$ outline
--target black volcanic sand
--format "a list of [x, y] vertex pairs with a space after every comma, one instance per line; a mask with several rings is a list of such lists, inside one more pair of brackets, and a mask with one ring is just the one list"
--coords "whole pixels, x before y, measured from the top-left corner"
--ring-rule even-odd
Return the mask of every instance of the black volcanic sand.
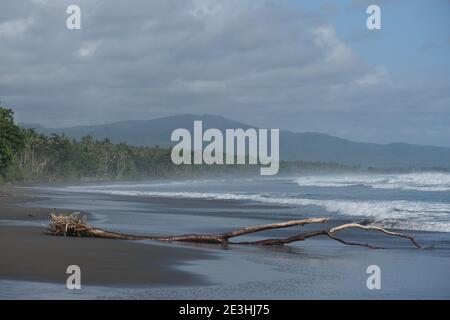
[[[40, 224], [48, 222], [48, 214], [54, 209], [44, 209], [53, 203], [70, 203], [81, 208], [89, 208], [92, 202], [108, 211], [112, 208], [121, 212], [118, 218], [129, 219], [121, 213], [141, 212], [143, 202], [155, 209], [153, 219], [165, 219], [148, 228], [149, 234], [164, 232], [157, 227], [170, 223], [176, 233], [197, 232], [220, 232], [241, 226], [289, 219], [289, 215], [284, 216], [282, 208], [238, 201], [135, 197], [99, 194], [67, 195], [56, 193], [58, 201], [52, 202], [53, 194], [46, 191], [31, 191], [27, 189], [0, 190], [0, 280], [25, 280], [24, 284], [13, 281], [0, 281], [0, 297], [13, 298], [108, 298], [114, 297], [137, 299], [381, 299], [450, 299], [449, 267], [450, 253], [450, 233], [411, 231], [400, 231], [415, 236], [424, 247], [435, 246], [433, 250], [416, 250], [408, 240], [360, 230], [346, 230], [339, 235], [349, 241], [372, 244], [388, 248], [384, 250], [373, 250], [361, 247], [347, 246], [322, 236], [284, 247], [231, 246], [226, 250], [219, 246], [212, 247], [207, 245], [146, 243], [116, 240], [84, 238], [68, 238], [46, 235]], [[65, 288], [67, 265], [78, 264], [82, 272], [82, 286], [92, 285], [91, 289], [74, 296]], [[368, 265], [378, 265], [382, 271], [381, 290], [369, 290], [366, 285], [368, 277], [367, 270]], [[299, 227], [291, 230], [272, 230], [247, 238], [254, 240], [264, 237], [289, 237], [299, 232]], [[325, 225], [308, 225], [300, 229], [303, 233], [350, 221], [340, 219]], [[194, 223], [204, 219], [207, 224], [176, 227], [190, 213]], [[48, 289], [41, 282], [57, 283]], [[195, 274], [180, 270], [179, 265], [185, 265], [184, 270], [193, 270]], [[264, 210], [278, 214], [264, 216]], [[43, 202], [32, 202], [39, 199], [50, 199]], [[21, 203], [32, 208], [21, 208]], [[36, 286], [26, 281], [37, 281]], [[96, 286], [108, 287], [99, 290]], [[32, 207], [45, 207], [39, 210]], [[185, 266], [192, 261], [194, 265]]]
[[[0, 224], [0, 279], [60, 283], [65, 285], [67, 277], [66, 270], [67, 266], [75, 264], [81, 267], [82, 284], [114, 286], [136, 286], [200, 284], [204, 282], [202, 278], [175, 268], [194, 260], [208, 258], [207, 254], [201, 251], [187, 248], [175, 248], [167, 245], [147, 244], [132, 241], [86, 238], [71, 238], [59, 237], [46, 234], [45, 228], [41, 227]], [[2, 188], [0, 192], [0, 220], [15, 220], [19, 223], [26, 222], [36, 222], [48, 219], [49, 215], [53, 210], [44, 208], [24, 208], [16, 206], [21, 203], [42, 199], [39, 195], [22, 189]], [[57, 209], [58, 213], [67, 212]]]

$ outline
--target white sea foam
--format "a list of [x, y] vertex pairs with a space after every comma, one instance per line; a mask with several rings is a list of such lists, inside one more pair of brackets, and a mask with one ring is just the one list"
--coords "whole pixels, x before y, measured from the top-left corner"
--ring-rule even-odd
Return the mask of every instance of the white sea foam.
[[399, 174], [359, 174], [342, 176], [344, 175], [310, 176], [300, 177], [293, 180], [300, 186], [319, 187], [341, 187], [364, 186], [379, 189], [388, 189], [411, 190], [434, 192], [441, 192], [450, 191], [450, 173], [428, 172], [419, 173]]
[[[156, 180], [148, 181], [124, 183], [116, 183], [96, 185], [74, 186], [70, 186], [66, 188], [66, 190], [77, 191], [91, 190], [106, 189], [134, 189], [158, 187], [171, 187], [199, 185], [200, 186], [209, 184], [226, 183], [231, 183], [252, 182], [256, 179], [253, 178], [229, 178], [225, 179], [212, 179], [170, 180]], [[36, 189], [36, 187], [23, 187], [28, 188]], [[60, 189], [50, 187], [47, 189]]]
[[[324, 200], [303, 198], [281, 197], [277, 195], [263, 194], [247, 194], [203, 192], [169, 192], [147, 191], [135, 191], [108, 189], [95, 187], [82, 187], [83, 192], [91, 192], [121, 195], [197, 199], [231, 200], [252, 201], [264, 203], [277, 204], [296, 206], [316, 206], [324, 208], [326, 211], [350, 216], [371, 218], [374, 224], [389, 227], [401, 229], [436, 231], [450, 232], [450, 204], [445, 203], [410, 201], [397, 200], [395, 201], [384, 201], [372, 200], [374, 201]], [[77, 187], [71, 190], [81, 191], [81, 188]]]

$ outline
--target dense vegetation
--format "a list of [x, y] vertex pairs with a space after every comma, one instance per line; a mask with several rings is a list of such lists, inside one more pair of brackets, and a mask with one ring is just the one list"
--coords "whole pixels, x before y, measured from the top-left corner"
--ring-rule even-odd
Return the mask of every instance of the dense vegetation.
[[[252, 173], [257, 174], [260, 166], [245, 166], [241, 165], [229, 166], [191, 166], [187, 165], [177, 166], [173, 165], [170, 156], [170, 149], [139, 147], [123, 144], [113, 144], [108, 139], [96, 140], [89, 136], [83, 137], [80, 141], [61, 135], [54, 134], [49, 136], [39, 134], [34, 129], [22, 129], [14, 123], [13, 111], [0, 107], [0, 181], [43, 181], [88, 180], [141, 179], [155, 177], [182, 176], [206, 174]], [[280, 171], [288, 172], [302, 170], [321, 170], [325, 169], [338, 170], [346, 170], [350, 168], [334, 164], [315, 163], [298, 161], [299, 162], [281, 162]]]
[[16, 154], [23, 148], [24, 144], [25, 137], [22, 131], [19, 127], [14, 124], [13, 113], [11, 109], [5, 109], [0, 107], [0, 172], [4, 172], [12, 163]]

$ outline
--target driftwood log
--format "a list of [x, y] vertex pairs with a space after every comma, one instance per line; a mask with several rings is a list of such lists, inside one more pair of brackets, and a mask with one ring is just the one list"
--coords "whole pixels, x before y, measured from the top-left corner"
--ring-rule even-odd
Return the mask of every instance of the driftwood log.
[[214, 234], [190, 234], [178, 235], [146, 236], [134, 235], [104, 230], [90, 226], [87, 222], [87, 218], [76, 212], [69, 215], [61, 215], [51, 214], [48, 229], [49, 233], [53, 235], [76, 237], [90, 237], [125, 240], [145, 240], [186, 242], [220, 244], [225, 246], [229, 244], [248, 245], [278, 246], [304, 240], [318, 236], [326, 236], [345, 245], [362, 246], [373, 249], [379, 249], [383, 248], [363, 243], [349, 242], [337, 236], [336, 234], [346, 229], [361, 229], [367, 231], [376, 231], [391, 236], [403, 238], [410, 240], [415, 247], [419, 249], [424, 249], [412, 236], [390, 231], [376, 226], [367, 226], [356, 223], [350, 223], [344, 224], [331, 228], [300, 234], [285, 238], [276, 238], [253, 241], [241, 242], [231, 242], [230, 239], [240, 236], [267, 230], [278, 229], [296, 226], [303, 226], [307, 224], [326, 223], [331, 220], [328, 218], [311, 218], [245, 227], [227, 232]]

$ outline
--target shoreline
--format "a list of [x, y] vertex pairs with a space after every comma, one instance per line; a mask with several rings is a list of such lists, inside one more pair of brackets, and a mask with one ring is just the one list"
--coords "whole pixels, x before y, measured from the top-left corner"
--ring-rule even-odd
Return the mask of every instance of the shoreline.
[[[142, 242], [93, 238], [69, 238], [45, 235], [42, 227], [2, 224], [3, 217], [14, 218], [17, 223], [28, 221], [36, 224], [46, 218], [53, 206], [66, 208], [57, 212], [73, 212], [67, 208], [84, 208], [85, 213], [92, 212], [93, 225], [113, 231], [148, 234], [215, 233], [249, 225], [290, 218], [292, 208], [280, 207], [276, 209], [270, 206], [237, 201], [139, 197], [96, 194], [59, 193], [42, 189], [21, 189], [17, 192], [0, 197], [0, 285], [6, 289], [0, 297], [18, 299], [25, 297], [36, 299], [64, 299], [83, 298], [106, 299], [122, 298], [133, 299], [354, 299], [450, 299], [450, 283], [446, 283], [450, 258], [450, 233], [422, 231], [407, 232], [425, 246], [437, 244], [434, 250], [416, 250], [408, 240], [355, 230], [344, 231], [342, 235], [346, 240], [384, 246], [387, 250], [377, 250], [344, 245], [325, 237], [313, 238], [281, 247], [265, 247], [232, 245], [226, 250], [219, 246], [198, 244]], [[82, 290], [66, 290], [66, 267], [78, 263], [82, 271]], [[366, 286], [368, 265], [378, 264], [382, 270], [382, 290], [368, 290]], [[285, 237], [295, 234], [300, 229], [265, 231], [248, 238], [254, 240], [260, 237]], [[323, 227], [315, 225], [307, 225], [300, 230], [304, 232]], [[299, 218], [310, 210], [294, 208]], [[38, 212], [33, 218], [28, 216], [30, 210]], [[332, 224], [344, 222], [336, 219]], [[8, 193], [0, 188], [0, 194]], [[45, 200], [40, 203], [32, 203], [37, 200]]]
[[[58, 237], [46, 234], [43, 227], [19, 225], [25, 222], [37, 223], [47, 219], [53, 209], [41, 208], [37, 206], [21, 207], [20, 204], [46, 199], [45, 194], [10, 188], [0, 188], [0, 279], [52, 283], [65, 285], [67, 277], [66, 270], [67, 266], [73, 264], [79, 265], [82, 271], [83, 282], [90, 285], [137, 287], [145, 286], [202, 284], [207, 283], [203, 277], [186, 272], [176, 268], [196, 260], [209, 258], [207, 254], [199, 250], [170, 247], [170, 246], [129, 241], [89, 238], [70, 238]], [[17, 225], [1, 224], [4, 220], [17, 222]], [[57, 213], [69, 213], [77, 210], [58, 210]], [[87, 211], [81, 213], [91, 216]]]

